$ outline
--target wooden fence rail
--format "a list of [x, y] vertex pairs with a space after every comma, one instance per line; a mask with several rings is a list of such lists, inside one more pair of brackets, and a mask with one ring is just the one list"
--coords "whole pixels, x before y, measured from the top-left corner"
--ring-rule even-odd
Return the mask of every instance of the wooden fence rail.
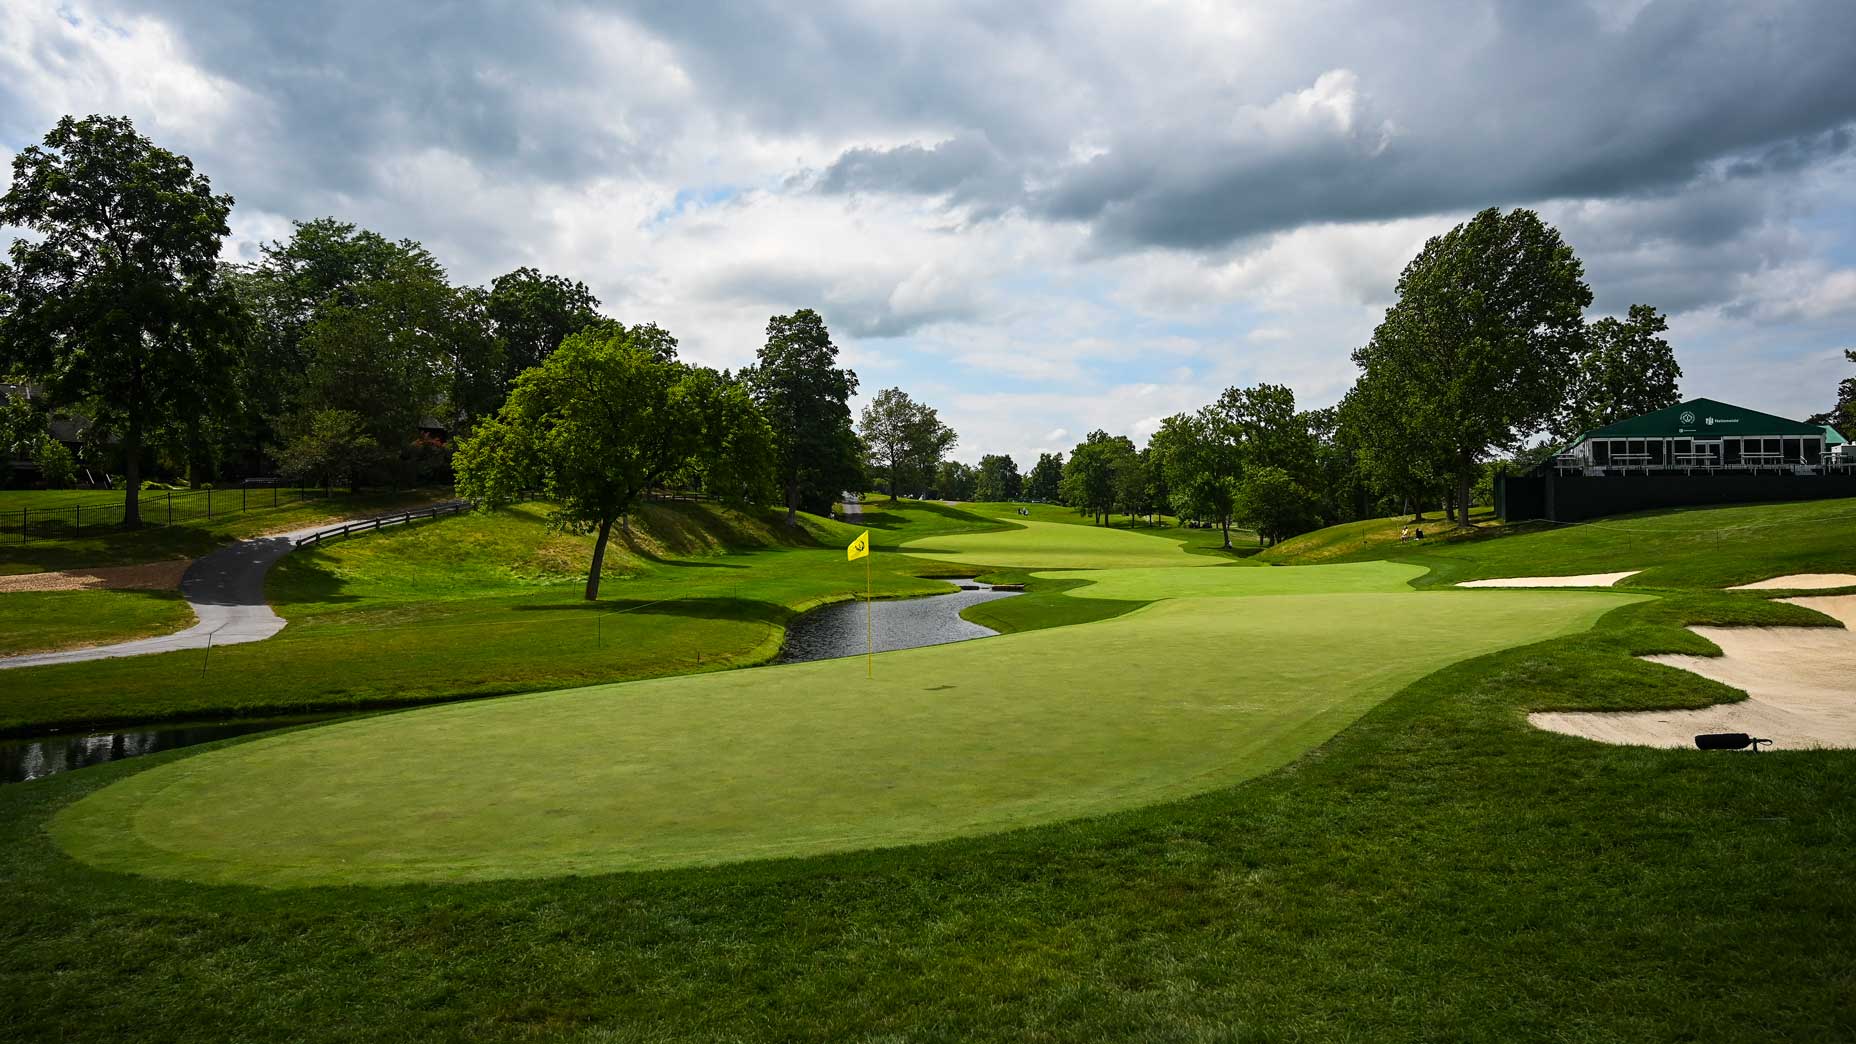
[[361, 532], [377, 530], [389, 525], [407, 523], [420, 518], [432, 518], [473, 509], [475, 505], [469, 500], [455, 500], [427, 507], [410, 510], [344, 524], [309, 534], [296, 540], [294, 546], [299, 547]]

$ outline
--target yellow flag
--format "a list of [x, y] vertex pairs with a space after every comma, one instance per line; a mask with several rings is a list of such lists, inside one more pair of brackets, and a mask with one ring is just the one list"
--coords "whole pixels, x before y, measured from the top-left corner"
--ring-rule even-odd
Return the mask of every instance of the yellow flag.
[[854, 560], [865, 557], [869, 554], [869, 534], [867, 529], [847, 547], [847, 561]]

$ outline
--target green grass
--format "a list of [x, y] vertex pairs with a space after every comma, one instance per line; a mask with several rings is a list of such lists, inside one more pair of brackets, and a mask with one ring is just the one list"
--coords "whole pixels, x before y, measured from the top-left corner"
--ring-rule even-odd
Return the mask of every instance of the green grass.
[[[1672, 550], [1653, 598], [1612, 610], [1592, 630], [1459, 662], [1412, 683], [1318, 748], [1263, 776], [1173, 801], [1025, 829], [906, 847], [663, 871], [444, 884], [267, 889], [212, 886], [100, 870], [68, 857], [50, 834], [59, 812], [118, 781], [203, 758], [197, 747], [0, 789], [0, 891], [11, 897], [0, 959], [0, 1040], [413, 1040], [1159, 1040], [1747, 1041], [1847, 1039], [1856, 1023], [1851, 865], [1856, 865], [1856, 750], [1723, 755], [1607, 746], [1531, 729], [1523, 715], [1536, 709], [1645, 709], [1701, 706], [1737, 695], [1693, 674], [1632, 659], [1634, 653], [1708, 650], [1684, 625], [1824, 622], [1801, 608], [1710, 589], [1716, 575], [1845, 570], [1842, 511], [1804, 516], [1719, 516], [1775, 535]], [[1535, 573], [1601, 571], [1634, 547], [1536, 546], [1540, 562], [1506, 560], [1500, 538], [1470, 542], [1483, 564]], [[1178, 662], [1140, 653], [1146, 671], [1119, 680], [1159, 703], [1203, 698], [1171, 683]], [[1465, 597], [1535, 599], [1537, 591], [1352, 595], [1409, 603]], [[1033, 602], [1120, 606], [1125, 601], [1067, 597], [1048, 588], [981, 608]], [[573, 752], [572, 736], [529, 748], [533, 767]], [[1295, 570], [1179, 570], [1225, 583]], [[1266, 624], [1299, 608], [1292, 596], [1258, 599]], [[1551, 568], [1586, 557], [1597, 567]]]
[[[549, 532], [542, 506], [437, 519], [294, 552], [274, 568], [266, 593], [289, 626], [267, 641], [215, 649], [14, 670], [0, 693], [0, 733], [108, 723], [369, 708], [539, 690], [765, 663], [777, 653], [787, 620], [804, 609], [862, 594], [864, 563], [846, 563], [842, 547], [861, 529], [807, 516], [804, 530], [789, 532], [772, 513], [752, 516], [700, 504], [650, 505], [636, 516], [633, 534], [614, 536], [599, 604], [581, 599], [591, 537]], [[880, 550], [872, 559], [878, 597], [930, 594], [949, 588], [922, 575], [975, 573]], [[988, 522], [939, 507], [894, 512], [884, 533], [906, 534], [912, 524], [941, 531]]]
[[[1151, 521], [1145, 516], [1110, 515], [1107, 528], [1159, 536], [1181, 544], [1190, 552], [1224, 558], [1245, 558], [1261, 550], [1255, 531], [1233, 526], [1230, 532], [1233, 550], [1223, 549], [1224, 533], [1218, 528], [1187, 528], [1176, 516], [1158, 515]], [[1072, 508], [1062, 505], [1007, 502], [973, 502], [959, 504], [961, 510], [1013, 522], [1026, 520], [1097, 528], [1095, 519]], [[1028, 510], [1029, 516], [1018, 516], [1019, 509]]]
[[[128, 531], [112, 526], [95, 529], [86, 526], [82, 535], [41, 536], [35, 527], [31, 540], [21, 541], [17, 532], [0, 536], [0, 575], [148, 562], [197, 557], [235, 540], [390, 511], [448, 497], [449, 491], [435, 490], [336, 496], [235, 513], [176, 521], [174, 525], [154, 525], [153, 501], [145, 501], [145, 517], [151, 521], [142, 530]], [[50, 491], [62, 496], [109, 496], [111, 504], [121, 505], [121, 493], [105, 491]], [[44, 497], [48, 491], [0, 491], [0, 515], [7, 509], [6, 498]], [[21, 504], [10, 506], [16, 514]]]
[[[1624, 595], [1406, 594], [1285, 595], [1261, 613], [1246, 598], [1170, 599], [1118, 620], [881, 655], [870, 683], [855, 658], [647, 682], [409, 712], [269, 739], [148, 772], [75, 806], [55, 827], [62, 844], [82, 859], [111, 869], [211, 882], [297, 885], [542, 876], [734, 861], [913, 843], [1068, 819], [1180, 797], [1278, 768], [1404, 686], [1454, 659], [1586, 628]], [[1148, 687], [1154, 661], [1173, 664], [1163, 691]]]
[[1535, 527], [1504, 534], [1485, 533], [1432, 546], [1400, 545], [1394, 540], [1348, 550], [1347, 527], [1336, 527], [1287, 541], [1258, 557], [1282, 564], [1387, 559], [1427, 566], [1432, 572], [1421, 584], [1446, 584], [1472, 579], [1543, 575], [1570, 575], [1638, 569], [1643, 573], [1620, 582], [1623, 587], [1720, 588], [1796, 572], [1856, 572], [1856, 499], [1653, 512], [1602, 519], [1580, 525]]
[[1176, 538], [1122, 530], [1019, 519], [1011, 523], [1015, 528], [973, 533], [950, 534], [913, 539], [902, 548], [910, 555], [935, 561], [1030, 569], [1098, 569], [1161, 566], [1220, 566], [1220, 559], [1191, 555]]
[[[1850, 868], [1856, 853], [1856, 751], [1717, 755], [1594, 744], [1527, 728], [1523, 712], [1549, 706], [1623, 709], [1705, 703], [1721, 691], [1698, 677], [1629, 659], [1635, 635], [1679, 636], [1661, 598], [1616, 610], [1594, 631], [1468, 660], [1419, 680], [1322, 747], [1269, 775], [1188, 799], [1044, 827], [915, 847], [662, 872], [443, 885], [270, 890], [203, 886], [97, 870], [63, 855], [46, 829], [58, 811], [116, 781], [198, 757], [187, 750], [0, 789], [0, 886], [11, 899], [0, 963], [0, 1040], [304, 1041], [773, 1039], [1110, 1040], [1768, 1041], [1841, 1039], [1855, 1022]], [[1159, 667], [1143, 687], [1174, 697]]]
[[192, 626], [196, 618], [177, 591], [80, 590], [43, 592], [0, 592], [0, 655], [13, 655], [79, 647], [170, 633]]

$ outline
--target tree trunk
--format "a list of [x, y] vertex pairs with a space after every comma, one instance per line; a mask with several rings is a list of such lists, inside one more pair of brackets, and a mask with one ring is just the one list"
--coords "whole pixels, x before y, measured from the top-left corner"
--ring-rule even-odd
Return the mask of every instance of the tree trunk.
[[139, 497], [141, 480], [140, 457], [142, 446], [142, 436], [140, 418], [132, 412], [124, 434], [123, 447], [124, 456], [125, 496], [122, 527], [131, 531], [142, 527], [139, 506]]
[[599, 524], [598, 535], [592, 557], [591, 565], [585, 591], [585, 601], [597, 601], [603, 568], [603, 559], [608, 545], [612, 524], [612, 519], [602, 519]]
[[1447, 521], [1454, 523], [1457, 517], [1456, 512], [1455, 505], [1453, 497], [1446, 497], [1444, 505], [1444, 509]]
[[1459, 473], [1457, 488], [1458, 512], [1457, 524], [1459, 528], [1471, 528], [1470, 507], [1472, 496], [1472, 480], [1471, 471], [1466, 460]]
[[798, 528], [797, 516], [798, 486], [797, 480], [789, 480], [784, 484], [787, 513], [785, 523], [788, 528]]
[[1223, 534], [1223, 549], [1229, 550], [1233, 548], [1230, 536], [1230, 520], [1228, 515], [1221, 518], [1221, 523]]

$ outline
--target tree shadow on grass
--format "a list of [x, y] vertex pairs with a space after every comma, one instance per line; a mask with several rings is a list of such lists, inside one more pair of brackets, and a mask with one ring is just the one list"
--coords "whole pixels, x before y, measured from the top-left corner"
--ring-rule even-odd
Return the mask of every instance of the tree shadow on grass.
[[333, 558], [326, 552], [316, 548], [302, 548], [283, 558], [272, 569], [265, 583], [265, 599], [274, 606], [310, 604], [338, 604], [360, 602], [362, 597], [345, 593], [346, 583], [329, 568]]

